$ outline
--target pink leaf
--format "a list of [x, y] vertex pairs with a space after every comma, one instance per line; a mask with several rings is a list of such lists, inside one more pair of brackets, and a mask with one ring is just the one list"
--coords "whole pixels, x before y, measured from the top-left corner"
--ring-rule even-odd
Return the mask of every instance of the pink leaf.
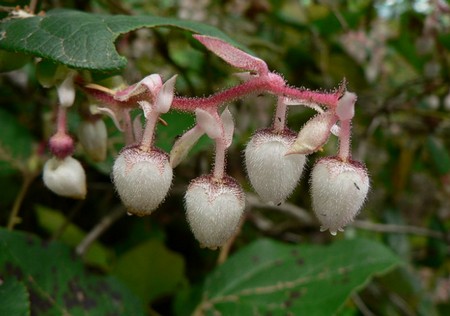
[[266, 63], [262, 60], [256, 57], [250, 55], [235, 47], [224, 41], [214, 37], [202, 35], [192, 35], [211, 51], [231, 65], [238, 68], [255, 72], [260, 75], [268, 75], [268, 68]]

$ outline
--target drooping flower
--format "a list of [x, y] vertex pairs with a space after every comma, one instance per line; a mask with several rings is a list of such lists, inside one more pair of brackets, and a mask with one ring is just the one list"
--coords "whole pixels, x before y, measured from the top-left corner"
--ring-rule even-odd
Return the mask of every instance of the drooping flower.
[[79, 199], [84, 199], [86, 195], [86, 178], [84, 170], [80, 163], [75, 159], [69, 156], [62, 159], [54, 157], [50, 159], [45, 163], [43, 171], [43, 180], [45, 185], [53, 192], [61, 196]]
[[306, 159], [305, 155], [300, 154], [290, 155], [286, 155], [287, 150], [291, 147], [296, 138], [296, 134], [286, 128], [282, 133], [277, 133], [270, 129], [264, 129], [255, 133], [245, 149], [245, 163], [248, 176], [253, 187], [263, 201], [272, 203], [276, 205], [283, 203], [288, 196], [292, 193], [300, 179]]
[[369, 188], [370, 183], [368, 174], [366, 168], [362, 163], [354, 161], [343, 161], [335, 157], [321, 158], [316, 164], [313, 169], [311, 177], [311, 191], [313, 208], [316, 215], [322, 225], [321, 231], [329, 230], [332, 235], [336, 235], [337, 231], [342, 231], [344, 226], [350, 223], [358, 213], [362, 206], [366, 198]]
[[173, 173], [172, 168], [169, 163], [169, 158], [168, 154], [153, 146], [153, 142], [156, 123], [160, 114], [169, 111], [173, 98], [175, 81], [176, 77], [173, 77], [163, 84], [159, 75], [146, 77], [142, 84], [137, 85], [132, 88], [120, 93], [117, 97], [126, 99], [136, 94], [142, 94], [142, 90], [150, 89], [152, 95], [152, 102], [145, 100], [136, 101], [140, 104], [146, 119], [146, 123], [140, 143], [124, 148], [116, 159], [113, 168], [113, 178], [116, 189], [122, 201], [127, 208], [129, 213], [141, 216], [149, 215], [156, 209], [166, 196], [171, 185]]
[[124, 148], [116, 159], [114, 163], [112, 175], [114, 184], [119, 195], [128, 212], [140, 216], [150, 215], [162, 202], [166, 196], [171, 186], [173, 173], [169, 163], [167, 154], [155, 148], [149, 152], [141, 150], [140, 145], [136, 145]]
[[219, 181], [211, 175], [205, 175], [192, 180], [185, 195], [185, 201], [187, 218], [191, 229], [195, 237], [199, 242], [201, 246], [215, 249], [224, 245], [236, 232], [239, 226], [245, 207], [245, 200], [243, 191], [239, 184], [231, 177], [225, 176]]

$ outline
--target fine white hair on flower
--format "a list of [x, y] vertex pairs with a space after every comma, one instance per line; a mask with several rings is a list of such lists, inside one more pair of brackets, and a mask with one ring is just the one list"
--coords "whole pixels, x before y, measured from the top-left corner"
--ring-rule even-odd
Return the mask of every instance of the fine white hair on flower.
[[306, 159], [305, 155], [300, 154], [286, 155], [287, 150], [289, 149], [295, 140], [296, 134], [286, 129], [282, 134], [275, 133], [271, 130], [260, 130], [255, 134], [247, 145], [245, 151], [245, 163], [248, 176], [253, 187], [260, 197], [262, 201], [277, 205], [284, 202], [287, 197], [292, 193], [300, 179]]
[[313, 169], [311, 177], [311, 189], [313, 209], [317, 217], [321, 224], [321, 231], [329, 230], [332, 235], [336, 235], [337, 231], [342, 231], [344, 226], [352, 222], [364, 203], [369, 189], [370, 182], [366, 169], [363, 164], [355, 161], [345, 162], [337, 158], [332, 157], [330, 158], [323, 158], [318, 161]]
[[189, 186], [185, 196], [186, 214], [191, 229], [195, 237], [199, 242], [202, 247], [206, 247], [212, 249], [223, 246], [236, 232], [239, 226], [245, 207], [245, 198], [242, 189], [235, 179], [227, 176], [218, 181], [210, 175], [206, 175], [197, 178], [192, 181]]
[[169, 163], [168, 155], [161, 151], [154, 149], [149, 152], [140, 150], [137, 146], [125, 148], [116, 159], [113, 168], [113, 180], [117, 191], [123, 203], [127, 208], [128, 212], [135, 215], [142, 216], [151, 214], [162, 202], [165, 198], [171, 186], [173, 173]]

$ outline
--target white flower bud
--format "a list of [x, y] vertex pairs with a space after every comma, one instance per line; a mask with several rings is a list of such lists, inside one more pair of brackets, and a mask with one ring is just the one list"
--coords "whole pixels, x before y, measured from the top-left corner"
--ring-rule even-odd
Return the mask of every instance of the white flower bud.
[[101, 161], [105, 160], [107, 152], [107, 131], [106, 126], [103, 120], [99, 119], [93, 121], [82, 121], [78, 128], [78, 137], [87, 155], [88, 155], [95, 161]]
[[286, 155], [287, 150], [291, 147], [296, 138], [296, 134], [291, 131], [286, 129], [280, 134], [275, 133], [273, 130], [268, 129], [259, 131], [252, 137], [245, 150], [245, 163], [249, 179], [253, 187], [260, 197], [265, 202], [270, 202], [277, 205], [283, 202], [292, 192], [300, 179], [306, 159], [305, 155], [300, 154]]
[[329, 230], [332, 235], [336, 235], [337, 231], [342, 231], [344, 226], [353, 221], [354, 217], [357, 215], [365, 200], [369, 189], [369, 178], [365, 167], [362, 163], [354, 161], [348, 162], [344, 162], [335, 157], [320, 159], [313, 168], [311, 179], [311, 188], [313, 209], [317, 217], [322, 224], [321, 231]]
[[132, 146], [123, 149], [115, 161], [113, 168], [113, 180], [117, 191], [123, 203], [127, 207], [128, 212], [140, 216], [150, 215], [160, 204], [166, 196], [172, 182], [173, 171], [169, 164], [168, 155], [160, 150], [154, 148], [149, 152], [141, 150], [138, 146]]
[[325, 112], [315, 116], [306, 123], [300, 131], [295, 141], [288, 150], [287, 154], [302, 154], [307, 155], [315, 152], [321, 148], [325, 144], [328, 139], [331, 132], [331, 129], [337, 120], [337, 116], [331, 112]]
[[57, 92], [59, 100], [60, 106], [65, 107], [69, 107], [73, 105], [75, 98], [75, 87], [74, 82], [75, 72], [69, 72], [66, 77], [61, 83], [57, 85]]
[[86, 195], [86, 178], [84, 170], [80, 163], [75, 159], [69, 156], [61, 160], [55, 157], [50, 159], [45, 163], [43, 171], [43, 179], [45, 186], [58, 195], [78, 199], [84, 199]]
[[245, 201], [244, 194], [241, 187], [233, 178], [226, 176], [222, 179], [219, 182], [210, 175], [206, 175], [192, 180], [185, 195], [185, 201], [187, 218], [192, 231], [195, 237], [199, 242], [201, 246], [215, 249], [222, 246], [234, 235], [238, 228], [245, 206]]

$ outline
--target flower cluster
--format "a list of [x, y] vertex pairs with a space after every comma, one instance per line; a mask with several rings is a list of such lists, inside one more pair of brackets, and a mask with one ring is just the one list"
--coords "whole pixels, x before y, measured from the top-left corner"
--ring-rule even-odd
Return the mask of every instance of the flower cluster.
[[[223, 105], [253, 93], [268, 93], [277, 96], [275, 116], [271, 126], [255, 132], [245, 148], [245, 165], [249, 180], [262, 201], [278, 205], [284, 202], [294, 190], [300, 180], [308, 155], [321, 149], [332, 133], [340, 138], [339, 150], [335, 157], [322, 158], [314, 166], [311, 175], [311, 192], [314, 212], [322, 225], [321, 230], [328, 230], [334, 235], [354, 219], [365, 201], [369, 188], [369, 177], [363, 163], [352, 160], [350, 152], [351, 121], [354, 115], [356, 94], [346, 91], [345, 84], [332, 93], [317, 92], [290, 87], [280, 75], [270, 71], [264, 61], [252, 56], [220, 39], [208, 36], [194, 35], [205, 47], [231, 65], [245, 72], [238, 74], [243, 82], [235, 86], [204, 98], [193, 99], [174, 95], [176, 76], [164, 82], [160, 75], [154, 74], [124, 89], [113, 91], [94, 84], [83, 85], [83, 90], [91, 97], [102, 103], [102, 107], [96, 107], [94, 112], [110, 115], [119, 129], [125, 133], [126, 145], [116, 159], [113, 167], [112, 176], [117, 192], [130, 214], [142, 216], [151, 214], [165, 199], [171, 186], [174, 168], [183, 160], [200, 137], [205, 134], [215, 142], [215, 157], [211, 172], [192, 180], [185, 195], [186, 216], [193, 233], [202, 246], [214, 249], [223, 246], [237, 231], [243, 219], [245, 208], [245, 194], [238, 182], [226, 173], [226, 152], [232, 143], [234, 130], [234, 121], [230, 110]], [[83, 198], [86, 192], [84, 172], [78, 162], [72, 158], [73, 140], [65, 131], [65, 109], [74, 102], [73, 74], [69, 73], [57, 87], [60, 100], [57, 131], [50, 141], [50, 148], [55, 157], [49, 160], [44, 169], [44, 182], [51, 190], [60, 195]], [[197, 124], [177, 139], [169, 154], [154, 146], [155, 132], [160, 115], [172, 109], [194, 112]], [[104, 157], [106, 133], [100, 122], [81, 124], [79, 137], [87, 153], [99, 160]], [[303, 105], [314, 109], [319, 113], [312, 118], [296, 133], [286, 126], [288, 106]], [[131, 121], [129, 110], [140, 106], [145, 117], [145, 126], [141, 125], [139, 120]]]

